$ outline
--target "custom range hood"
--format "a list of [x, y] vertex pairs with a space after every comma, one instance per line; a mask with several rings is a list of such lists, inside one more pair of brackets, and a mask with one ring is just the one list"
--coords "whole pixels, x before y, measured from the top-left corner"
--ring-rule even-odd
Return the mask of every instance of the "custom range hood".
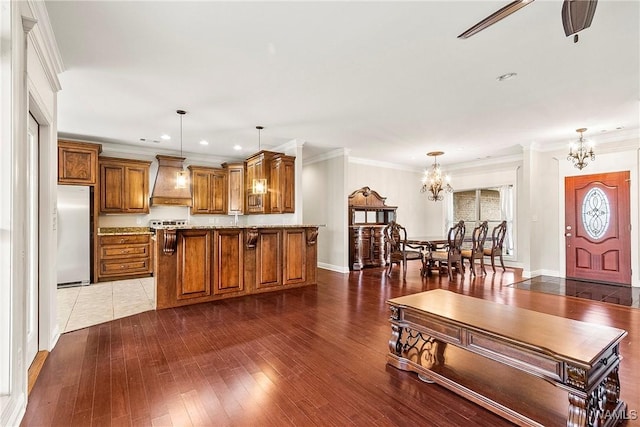
[[157, 155], [158, 165], [158, 169], [150, 201], [150, 206], [192, 206], [190, 184], [188, 181], [185, 186], [177, 185], [177, 177], [181, 174], [185, 173], [183, 166], [185, 158], [161, 155]]

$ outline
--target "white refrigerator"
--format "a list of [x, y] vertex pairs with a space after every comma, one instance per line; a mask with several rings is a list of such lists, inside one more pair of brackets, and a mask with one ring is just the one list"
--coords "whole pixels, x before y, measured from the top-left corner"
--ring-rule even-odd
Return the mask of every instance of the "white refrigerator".
[[57, 282], [58, 286], [90, 285], [90, 192], [88, 186], [65, 185], [57, 185], [57, 192]]

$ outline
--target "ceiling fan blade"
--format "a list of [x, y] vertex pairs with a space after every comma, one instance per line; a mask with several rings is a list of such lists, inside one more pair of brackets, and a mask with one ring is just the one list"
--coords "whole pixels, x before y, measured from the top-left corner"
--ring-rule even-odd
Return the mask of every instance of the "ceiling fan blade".
[[591, 24], [597, 5], [597, 0], [564, 0], [562, 10], [562, 21], [565, 34], [567, 37], [589, 27]]
[[458, 36], [457, 38], [466, 39], [501, 20], [525, 6], [533, 2], [535, 0], [515, 0], [487, 17]]

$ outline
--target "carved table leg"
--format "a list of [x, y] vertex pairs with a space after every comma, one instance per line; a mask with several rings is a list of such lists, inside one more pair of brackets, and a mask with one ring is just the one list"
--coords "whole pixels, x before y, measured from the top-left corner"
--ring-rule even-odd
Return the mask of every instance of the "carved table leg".
[[389, 341], [389, 349], [390, 353], [394, 354], [401, 357], [402, 349], [402, 328], [397, 325], [392, 325], [392, 332], [391, 337]]
[[624, 402], [619, 400], [620, 393], [620, 389], [618, 373], [618, 366], [609, 373], [609, 374], [593, 391], [584, 398], [574, 393], [569, 392], [569, 411], [567, 423], [567, 427], [598, 426], [607, 426], [614, 425], [625, 418], [626, 406]]

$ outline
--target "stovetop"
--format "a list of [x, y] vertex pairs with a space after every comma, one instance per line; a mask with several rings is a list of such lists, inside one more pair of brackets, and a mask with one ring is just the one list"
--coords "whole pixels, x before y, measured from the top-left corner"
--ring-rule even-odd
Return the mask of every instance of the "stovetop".
[[149, 227], [152, 229], [159, 227], [166, 226], [183, 226], [187, 225], [188, 221], [185, 219], [153, 219], [149, 221]]

